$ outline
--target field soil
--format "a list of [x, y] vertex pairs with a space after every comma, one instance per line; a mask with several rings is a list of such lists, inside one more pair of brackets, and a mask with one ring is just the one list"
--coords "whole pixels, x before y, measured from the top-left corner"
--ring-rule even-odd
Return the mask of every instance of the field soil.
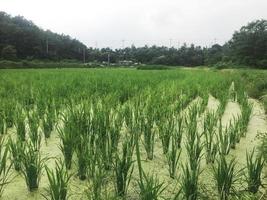
[[[256, 135], [267, 131], [267, 122], [263, 107], [260, 102], [254, 99], [249, 99], [253, 104], [253, 111], [251, 119], [249, 123], [246, 137], [241, 139], [240, 143], [236, 145], [236, 149], [232, 150], [228, 158], [237, 157], [237, 168], [242, 169], [246, 163], [246, 151], [250, 152], [260, 143]], [[167, 161], [165, 155], [163, 155], [161, 143], [158, 137], [156, 139], [154, 159], [151, 161], [146, 159], [146, 152], [141, 144], [141, 154], [143, 162], [143, 167], [146, 172], [157, 176], [167, 187], [164, 193], [164, 197], [171, 197], [176, 194], [180, 187], [178, 182], [179, 178], [175, 179], [171, 179], [169, 176]], [[44, 199], [44, 196], [47, 196], [46, 189], [48, 186], [48, 181], [44, 170], [41, 180], [39, 189], [35, 192], [28, 192], [25, 181], [22, 175], [13, 170], [12, 171], [12, 176], [14, 177], [12, 181], [4, 190], [2, 198], [4, 200], [31, 200]], [[57, 132], [53, 131], [50, 138], [46, 141], [43, 139], [41, 150], [42, 155], [51, 158], [46, 162], [49, 167], [53, 168], [55, 164], [55, 158], [63, 158], [59, 146], [60, 141]], [[88, 187], [87, 181], [80, 181], [76, 174], [76, 167], [74, 163], [71, 173], [73, 173], [69, 187], [70, 193], [69, 199], [86, 199], [84, 192]], [[200, 183], [202, 183], [207, 191], [212, 191], [216, 193], [215, 183], [212, 178], [211, 170], [211, 166], [205, 164], [205, 159], [203, 156], [202, 171], [200, 178]], [[227, 104], [225, 111], [222, 118], [222, 124], [224, 128], [236, 115], [240, 114], [240, 108], [237, 102], [229, 101]], [[138, 193], [136, 190], [137, 187], [138, 173], [137, 165], [135, 164], [133, 175], [129, 190], [127, 199], [138, 199]], [[210, 95], [207, 110], [216, 110], [220, 102], [212, 96]], [[183, 145], [182, 148], [181, 163], [185, 161], [186, 155]], [[203, 124], [203, 115], [199, 117], [199, 130], [202, 130]], [[15, 129], [14, 128], [7, 130], [9, 135], [15, 134]], [[113, 180], [109, 180], [109, 189], [113, 188]], [[196, 98], [191, 104], [200, 100], [200, 98]], [[180, 165], [178, 171], [178, 176], [180, 175], [181, 167]], [[187, 107], [183, 112], [187, 112]], [[155, 131], [157, 131], [157, 127], [155, 127]]]

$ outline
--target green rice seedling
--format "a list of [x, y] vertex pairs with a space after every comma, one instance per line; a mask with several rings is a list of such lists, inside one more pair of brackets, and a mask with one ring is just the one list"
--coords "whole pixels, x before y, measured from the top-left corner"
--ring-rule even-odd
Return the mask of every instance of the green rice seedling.
[[35, 149], [38, 150], [40, 149], [41, 141], [41, 135], [39, 133], [39, 119], [38, 115], [36, 111], [31, 111], [33, 112], [28, 112], [28, 116], [29, 132], [29, 137], [31, 142], [34, 146]]
[[250, 120], [252, 112], [253, 106], [248, 100], [248, 96], [244, 93], [241, 93], [239, 103], [241, 107], [241, 121], [240, 128], [241, 134], [244, 138], [246, 135], [248, 124]]
[[184, 121], [183, 117], [179, 114], [179, 116], [178, 114], [175, 120], [176, 122], [175, 121], [175, 126], [173, 136], [173, 138], [175, 142], [177, 147], [180, 148], [181, 148], [181, 145], [183, 133], [183, 127]]
[[117, 195], [122, 197], [126, 195], [129, 184], [130, 183], [132, 174], [134, 169], [133, 164], [134, 162], [132, 157], [134, 149], [134, 144], [132, 141], [133, 136], [131, 134], [130, 138], [126, 138], [122, 145], [122, 153], [121, 157], [117, 151], [114, 163], [115, 179], [115, 183]]
[[106, 107], [100, 101], [97, 105], [96, 103], [93, 113], [92, 126], [92, 130], [97, 136], [97, 141], [96, 143], [103, 159], [105, 166], [105, 170], [110, 170], [112, 166], [112, 161], [114, 152], [113, 151], [115, 148], [111, 145], [115, 143], [112, 142], [112, 137], [110, 130], [111, 123], [110, 114], [110, 109]]
[[217, 141], [219, 145], [219, 153], [222, 155], [228, 155], [230, 151], [230, 138], [228, 134], [228, 130], [227, 126], [226, 128], [223, 132], [222, 126], [221, 119], [220, 121], [219, 128], [217, 137]]
[[171, 147], [166, 155], [169, 167], [169, 173], [170, 177], [174, 179], [176, 176], [176, 171], [178, 166], [178, 162], [180, 157], [181, 151], [177, 145], [177, 142], [176, 144], [174, 136], [172, 136]]
[[194, 200], [198, 199], [199, 195], [199, 183], [200, 169], [199, 165], [194, 169], [193, 170], [188, 162], [187, 164], [183, 165], [182, 166], [182, 174], [180, 184], [180, 190], [176, 196], [175, 200], [176, 198], [177, 200], [179, 196], [182, 195], [182, 199], [190, 200]]
[[188, 142], [193, 145], [194, 142], [198, 136], [197, 125], [197, 116], [198, 114], [197, 105], [193, 105], [193, 106], [189, 108], [189, 112], [185, 122], [186, 126], [186, 133]]
[[11, 128], [14, 124], [14, 115], [16, 102], [15, 104], [14, 100], [9, 99], [9, 101], [7, 102], [5, 102], [5, 118], [6, 126], [7, 128]]
[[262, 186], [262, 183], [261, 176], [264, 165], [264, 161], [265, 162], [262, 154], [256, 155], [255, 154], [255, 149], [252, 149], [254, 150], [250, 153], [246, 152], [246, 169], [247, 167], [246, 181], [248, 185], [248, 189], [247, 190], [252, 193], [254, 193], [258, 192], [260, 186]]
[[236, 148], [236, 144], [238, 139], [237, 140], [238, 136], [238, 131], [237, 133], [235, 127], [234, 123], [235, 125], [234, 121], [233, 124], [231, 120], [227, 130], [228, 131], [227, 133], [229, 136], [230, 144], [230, 148], [234, 149]]
[[142, 126], [144, 137], [144, 145], [147, 155], [147, 159], [152, 160], [154, 155], [154, 151], [155, 137], [155, 131], [153, 130], [153, 126], [154, 122], [152, 118], [147, 115], [142, 121]]
[[10, 181], [11, 176], [10, 172], [12, 165], [10, 164], [8, 164], [8, 149], [5, 145], [5, 143], [4, 139], [0, 136], [0, 198], [1, 198], [4, 188]]
[[3, 110], [0, 110], [0, 138], [1, 136], [1, 135], [5, 134], [7, 132], [5, 122], [5, 115]]
[[192, 170], [197, 169], [197, 168], [200, 163], [201, 159], [203, 155], [202, 153], [203, 149], [203, 145], [201, 141], [201, 137], [198, 135], [195, 139], [194, 141], [187, 140], [187, 141], [185, 145], [187, 156], [188, 154], [189, 162], [190, 166]]
[[26, 115], [25, 117], [24, 111], [21, 106], [20, 108], [18, 105], [15, 116], [15, 125], [17, 133], [18, 138], [22, 141], [25, 141], [26, 137], [26, 126], [25, 121]]
[[73, 103], [69, 103], [71, 104], [67, 104], [67, 108], [65, 112], [61, 114], [63, 125], [58, 124], [57, 128], [59, 135], [60, 140], [60, 144], [59, 147], [64, 157], [65, 164], [67, 169], [71, 169], [72, 163], [72, 158], [79, 140], [80, 142], [79, 138], [81, 134], [85, 134], [86, 136], [88, 126], [87, 128], [87, 118], [85, 117], [85, 113], [83, 107], [84, 106], [79, 107], [75, 107]]
[[86, 179], [86, 176], [88, 164], [87, 163], [89, 153], [90, 154], [89, 150], [90, 146], [90, 143], [89, 136], [83, 133], [83, 134], [81, 133], [78, 137], [79, 139], [77, 140], [76, 149], [76, 153], [78, 160], [78, 175], [81, 181]]
[[48, 200], [48, 199], [55, 200], [66, 200], [68, 196], [68, 184], [70, 180], [71, 176], [71, 175], [68, 174], [68, 172], [65, 167], [63, 162], [60, 160], [58, 161], [56, 161], [56, 165], [55, 170], [52, 170], [45, 166], [46, 173], [48, 178], [49, 185], [48, 189], [46, 189], [47, 192], [49, 197], [46, 196], [48, 195], [43, 195], [44, 198]]
[[42, 120], [43, 124], [43, 131], [45, 138], [50, 138], [51, 133], [53, 130], [55, 122], [55, 119], [53, 111], [49, 111], [48, 108], [43, 116]]
[[120, 107], [119, 107], [115, 109], [111, 109], [109, 120], [109, 125], [108, 130], [111, 139], [110, 140], [111, 144], [111, 148], [112, 154], [116, 153], [118, 148], [119, 140], [121, 135], [120, 133], [122, 128], [123, 122], [123, 117], [122, 112]]
[[200, 115], [201, 114], [205, 111], [205, 110], [208, 104], [209, 96], [207, 92], [202, 95], [202, 100], [200, 104], [199, 105], [198, 111]]
[[71, 169], [72, 161], [73, 154], [75, 150], [75, 139], [76, 139], [72, 131], [73, 131], [73, 129], [71, 125], [71, 122], [67, 121], [65, 118], [64, 127], [59, 127], [58, 125], [57, 129], [59, 134], [59, 137], [61, 142], [59, 146], [59, 147], [64, 157], [65, 162], [66, 166], [67, 169]]
[[173, 133], [174, 132], [175, 120], [174, 116], [170, 113], [168, 115], [160, 125], [159, 128], [159, 136], [161, 140], [163, 149], [163, 153], [166, 154], [168, 153], [171, 137], [171, 136]]
[[21, 162], [21, 170], [24, 177], [29, 191], [31, 192], [39, 188], [39, 182], [41, 178], [41, 174], [44, 167], [44, 164], [47, 159], [48, 158], [41, 158], [40, 152], [36, 149], [34, 144], [31, 143], [33, 142], [27, 142], [24, 150], [22, 153]]
[[21, 169], [21, 162], [22, 156], [24, 149], [24, 143], [19, 139], [18, 138], [15, 142], [10, 138], [9, 137], [8, 145], [12, 158], [12, 162], [16, 171], [20, 171]]
[[225, 156], [223, 155], [221, 155], [219, 159], [216, 160], [216, 165], [213, 165], [212, 168], [213, 176], [216, 183], [217, 188], [219, 197], [221, 200], [225, 200], [229, 199], [229, 197], [234, 188], [234, 185], [238, 179], [240, 175], [240, 173], [235, 171], [235, 169], [236, 163], [234, 159], [230, 160], [230, 162], [227, 162]]
[[153, 176], [149, 175], [145, 174], [145, 173], [142, 168], [140, 152], [139, 147], [139, 137], [140, 127], [137, 122], [138, 116], [134, 116], [133, 119], [132, 133], [130, 134], [133, 134], [136, 148], [137, 166], [138, 164], [139, 179], [138, 183], [140, 190], [140, 199], [145, 200], [155, 200], [159, 198], [159, 197], [166, 188], [165, 186], [164, 188], [164, 183], [160, 183], [158, 179], [152, 175]]
[[89, 182], [89, 187], [87, 192], [86, 193], [87, 198], [91, 200], [102, 200], [103, 198], [103, 190], [105, 186], [107, 173], [105, 169], [105, 166], [103, 162], [101, 157], [98, 156], [100, 155], [95, 154], [92, 159], [91, 161], [93, 164], [91, 165], [92, 167], [91, 171], [89, 173], [91, 176]]
[[217, 117], [215, 113], [213, 112], [207, 112], [204, 118], [204, 135], [205, 139], [204, 143], [206, 152], [206, 163], [213, 163], [217, 153], [218, 148], [217, 145], [214, 140], [215, 136], [215, 128], [217, 124]]
[[159, 181], [159, 180], [155, 175], [151, 175], [143, 173], [143, 176], [144, 178], [141, 184], [140, 179], [139, 182], [138, 182], [140, 190], [140, 199], [143, 200], [155, 200], [159, 199], [161, 195], [164, 191], [166, 188], [166, 186], [164, 186], [164, 183]]

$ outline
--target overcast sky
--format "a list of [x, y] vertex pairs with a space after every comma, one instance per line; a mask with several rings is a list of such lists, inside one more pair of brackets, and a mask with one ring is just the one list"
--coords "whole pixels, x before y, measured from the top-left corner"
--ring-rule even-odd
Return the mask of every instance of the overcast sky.
[[209, 46], [216, 41], [221, 44], [230, 39], [233, 32], [250, 21], [257, 19], [267, 19], [267, 0], [0, 0], [0, 10], [8, 13], [12, 15], [21, 15], [32, 21], [37, 25], [44, 29], [49, 29], [54, 32], [67, 34], [74, 38], [78, 39], [88, 46], [97, 47], [99, 48], [104, 47], [119, 48], [123, 46], [128, 46], [133, 44], [139, 46], [157, 44], [155, 45], [178, 46], [185, 42], [205, 46]]

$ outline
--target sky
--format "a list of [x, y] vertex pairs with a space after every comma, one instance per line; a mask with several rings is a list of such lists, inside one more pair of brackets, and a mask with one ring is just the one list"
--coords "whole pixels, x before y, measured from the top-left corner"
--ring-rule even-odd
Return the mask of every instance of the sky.
[[30, 20], [43, 29], [48, 29], [54, 32], [63, 33], [79, 40], [89, 47], [100, 48], [104, 47], [117, 48], [121, 48], [133, 45], [137, 46], [152, 45], [180, 47], [183, 43], [192, 43], [203, 46], [210, 46], [215, 43], [222, 44], [230, 39], [234, 31], [238, 30], [249, 22], [258, 19], [267, 19], [267, 0], [0, 0], [0, 10], [12, 15], [12, 16], [21, 15]]

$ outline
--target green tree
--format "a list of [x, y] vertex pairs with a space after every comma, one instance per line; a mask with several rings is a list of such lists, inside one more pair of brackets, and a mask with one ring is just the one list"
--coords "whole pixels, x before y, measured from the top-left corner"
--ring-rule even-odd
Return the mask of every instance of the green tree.
[[248, 23], [248, 25], [244, 26], [238, 31], [234, 33], [232, 38], [229, 43], [230, 47], [230, 53], [233, 61], [234, 61], [239, 64], [241, 64], [260, 67], [267, 68], [267, 21], [262, 19], [263, 20], [258, 20]]
[[1, 54], [3, 59], [10, 60], [16, 60], [17, 56], [17, 51], [15, 47], [11, 45], [7, 45], [7, 46], [3, 48]]

